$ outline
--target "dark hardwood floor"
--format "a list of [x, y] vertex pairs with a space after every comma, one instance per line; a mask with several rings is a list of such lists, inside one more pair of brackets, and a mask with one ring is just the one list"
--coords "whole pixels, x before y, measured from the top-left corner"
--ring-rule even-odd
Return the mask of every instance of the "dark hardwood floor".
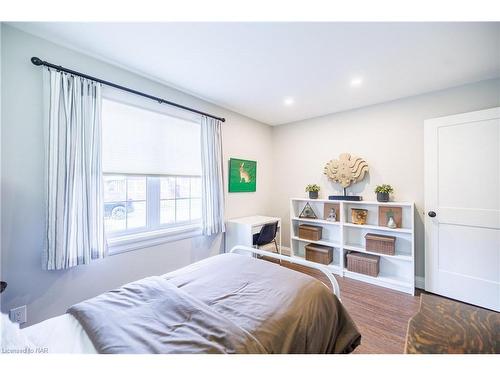
[[406, 333], [409, 319], [418, 312], [420, 299], [419, 295], [414, 296], [350, 279], [346, 277], [336, 277], [340, 286], [342, 302], [355, 322], [362, 336], [361, 345], [353, 352], [357, 354], [373, 354], [377, 353], [388, 354], [402, 354], [404, 350]]

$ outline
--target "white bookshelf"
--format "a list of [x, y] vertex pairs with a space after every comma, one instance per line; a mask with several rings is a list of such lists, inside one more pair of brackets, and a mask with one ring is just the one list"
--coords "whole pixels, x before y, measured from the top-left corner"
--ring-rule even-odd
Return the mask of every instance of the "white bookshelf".
[[[319, 244], [334, 247], [333, 262], [327, 267], [334, 273], [342, 276], [408, 293], [413, 295], [415, 286], [414, 206], [414, 202], [343, 201], [337, 201], [320, 199], [292, 198], [290, 202], [290, 244], [291, 256], [305, 258], [305, 246], [309, 243]], [[373, 277], [348, 271], [345, 262], [345, 256], [348, 251], [353, 251], [380, 256], [380, 272], [378, 277]], [[364, 237], [367, 233], [384, 234], [396, 237], [396, 250], [394, 256], [366, 251]], [[378, 225], [378, 206], [393, 206], [402, 208], [402, 228], [393, 229]], [[312, 241], [304, 239], [298, 237], [298, 227], [301, 223], [322, 226], [322, 238], [318, 241]], [[361, 208], [369, 210], [366, 225], [352, 224], [351, 219], [351, 208]], [[324, 220], [324, 203], [334, 203], [339, 205], [336, 222]], [[306, 203], [310, 204], [318, 219], [298, 218]]]

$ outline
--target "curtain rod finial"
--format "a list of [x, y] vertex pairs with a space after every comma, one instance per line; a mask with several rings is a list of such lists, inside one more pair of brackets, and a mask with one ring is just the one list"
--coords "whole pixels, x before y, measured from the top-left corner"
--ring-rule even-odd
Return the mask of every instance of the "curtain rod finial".
[[37, 57], [32, 57], [31, 60], [31, 62], [35, 65], [39, 66], [43, 64], [43, 61]]

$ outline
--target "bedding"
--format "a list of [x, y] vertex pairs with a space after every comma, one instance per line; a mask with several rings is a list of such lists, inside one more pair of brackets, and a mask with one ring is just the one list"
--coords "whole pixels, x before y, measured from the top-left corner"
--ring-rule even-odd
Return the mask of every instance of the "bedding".
[[40, 348], [46, 348], [49, 353], [79, 353], [96, 354], [98, 353], [92, 342], [80, 323], [70, 314], [65, 314], [52, 318], [21, 330], [34, 346]]
[[97, 352], [104, 353], [349, 353], [359, 344], [360, 335], [351, 319], [339, 300], [320, 282], [309, 276], [266, 261], [236, 254], [224, 254], [209, 258], [168, 274], [140, 280], [71, 307], [66, 315], [74, 318], [83, 329]]
[[20, 328], [18, 324], [13, 322], [9, 319], [8, 315], [2, 313], [0, 317], [0, 354], [19, 354], [30, 353], [30, 349], [33, 347], [33, 344]]
[[112, 353], [116, 354], [139, 353], [265, 353], [264, 349], [254, 337], [212, 308], [186, 293], [162, 277], [151, 277], [124, 286], [117, 290], [106, 293], [71, 307], [68, 311], [80, 322], [94, 344], [99, 353]]

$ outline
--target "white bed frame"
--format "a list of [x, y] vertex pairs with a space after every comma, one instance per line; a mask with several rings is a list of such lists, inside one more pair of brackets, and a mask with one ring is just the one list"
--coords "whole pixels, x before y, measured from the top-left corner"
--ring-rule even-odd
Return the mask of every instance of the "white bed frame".
[[331, 272], [328, 268], [320, 264], [313, 262], [305, 260], [301, 258], [287, 256], [246, 246], [237, 245], [233, 247], [230, 251], [230, 253], [237, 253], [241, 254], [245, 253], [249, 253], [254, 256], [259, 255], [278, 260], [282, 260], [291, 263], [300, 265], [317, 270], [321, 272], [327, 277], [331, 284], [333, 292], [337, 297], [340, 301], [340, 289], [339, 285], [337, 281]]

